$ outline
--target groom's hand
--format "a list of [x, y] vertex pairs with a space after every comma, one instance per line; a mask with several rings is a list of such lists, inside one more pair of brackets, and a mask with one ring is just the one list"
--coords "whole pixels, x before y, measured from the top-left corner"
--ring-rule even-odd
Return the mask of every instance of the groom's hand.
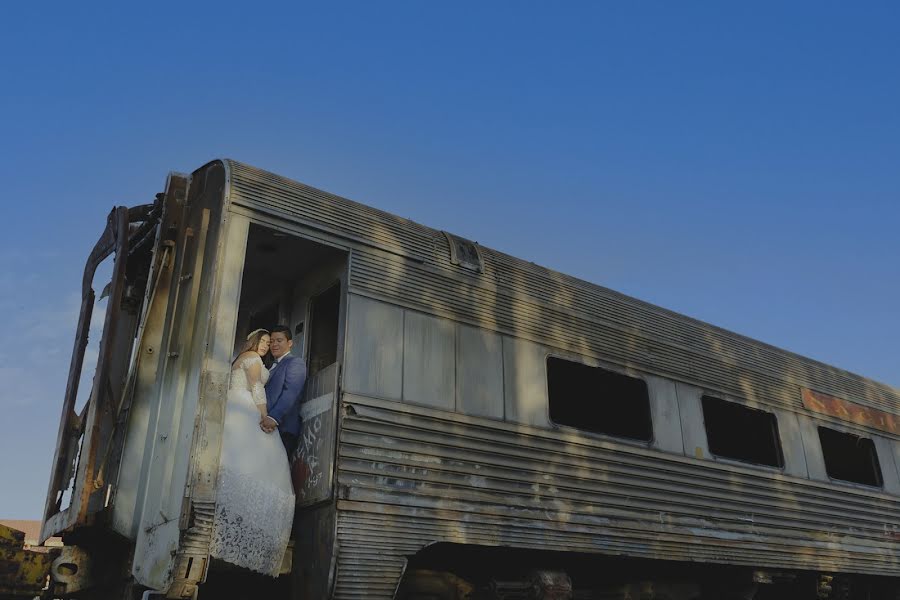
[[260, 423], [260, 427], [264, 432], [268, 433], [272, 433], [277, 427], [277, 423], [272, 417], [266, 416], [261, 419]]

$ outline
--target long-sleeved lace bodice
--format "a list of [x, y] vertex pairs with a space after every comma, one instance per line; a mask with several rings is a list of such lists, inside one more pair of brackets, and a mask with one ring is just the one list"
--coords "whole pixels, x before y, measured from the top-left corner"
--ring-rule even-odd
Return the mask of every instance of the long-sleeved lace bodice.
[[232, 369], [230, 389], [245, 390], [249, 391], [254, 402], [257, 406], [266, 404], [265, 384], [267, 383], [269, 376], [269, 372], [264, 366], [261, 359], [258, 355], [251, 355], [239, 361]]

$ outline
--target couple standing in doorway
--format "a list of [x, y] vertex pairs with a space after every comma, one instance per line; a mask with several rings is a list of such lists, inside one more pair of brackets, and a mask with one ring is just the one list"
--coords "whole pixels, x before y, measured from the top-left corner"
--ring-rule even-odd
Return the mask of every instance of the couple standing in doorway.
[[[289, 327], [277, 326], [270, 330], [258, 329], [249, 334], [241, 351], [233, 363], [225, 410], [225, 419], [217, 489], [216, 508], [211, 548], [212, 556], [242, 567], [273, 576], [277, 576], [290, 535], [294, 511], [294, 498], [288, 458], [293, 454], [300, 431], [300, 396], [307, 378], [304, 360], [292, 354], [292, 337]], [[274, 361], [267, 370], [262, 360], [270, 351]]]

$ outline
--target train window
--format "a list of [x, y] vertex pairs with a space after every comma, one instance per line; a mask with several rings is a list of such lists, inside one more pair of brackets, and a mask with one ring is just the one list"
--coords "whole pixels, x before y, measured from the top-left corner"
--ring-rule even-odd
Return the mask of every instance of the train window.
[[757, 464], [781, 468], [783, 463], [776, 418], [772, 413], [710, 396], [703, 396], [702, 403], [706, 433], [710, 452], [716, 456]]
[[838, 431], [824, 427], [819, 427], [818, 431], [827, 472], [828, 476], [834, 479], [878, 487], [882, 486], [881, 472], [876, 450], [872, 440], [851, 434]]
[[651, 441], [652, 430], [648, 389], [644, 380], [571, 361], [550, 357], [547, 362], [550, 417], [554, 423], [573, 427], [592, 432], [644, 441]]

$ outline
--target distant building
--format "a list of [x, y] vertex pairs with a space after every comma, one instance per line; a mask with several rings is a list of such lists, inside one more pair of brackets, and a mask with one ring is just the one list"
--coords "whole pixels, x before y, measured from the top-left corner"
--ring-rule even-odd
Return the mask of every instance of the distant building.
[[[24, 544], [26, 549], [34, 549], [41, 546], [39, 542], [41, 527], [41, 520], [16, 520], [0, 519], [0, 524], [25, 533], [25, 540]], [[50, 547], [59, 547], [64, 546], [60, 537], [50, 537], [43, 546]]]

